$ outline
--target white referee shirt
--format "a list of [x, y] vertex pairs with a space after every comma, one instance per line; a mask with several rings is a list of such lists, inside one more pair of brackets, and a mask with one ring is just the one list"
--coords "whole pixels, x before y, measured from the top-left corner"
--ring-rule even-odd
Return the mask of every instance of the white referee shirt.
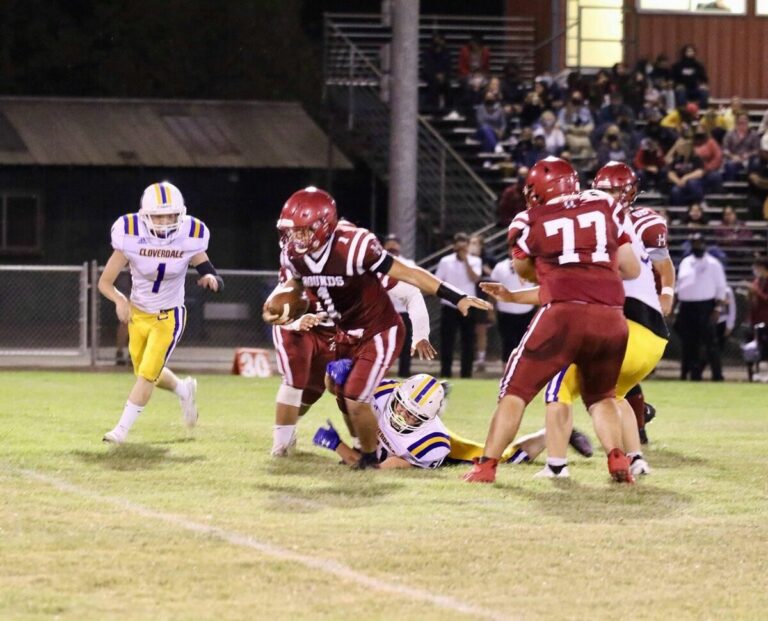
[[[405, 304], [399, 295], [393, 294], [388, 290], [389, 297], [392, 302], [396, 312], [400, 314], [408, 312]], [[415, 262], [409, 259], [403, 258], [405, 257], [398, 256], [397, 259], [406, 265], [411, 266], [415, 266]]]
[[[468, 295], [473, 296], [476, 292], [476, 285], [468, 276], [465, 263], [458, 259], [456, 253], [451, 253], [440, 260], [435, 273], [436, 277], [444, 281]], [[473, 255], [468, 255], [467, 259], [471, 269], [479, 278], [482, 272], [482, 262], [481, 258]], [[449, 302], [441, 299], [441, 303], [452, 307], [456, 307]]]
[[[490, 281], [499, 282], [511, 291], [528, 287], [533, 286], [532, 284], [522, 280], [512, 268], [512, 261], [508, 258], [497, 263], [494, 267], [490, 276]], [[515, 314], [524, 314], [530, 312], [534, 307], [533, 305], [513, 303], [509, 302], [497, 302], [496, 305], [499, 312]]]
[[702, 257], [698, 258], [691, 254], [682, 260], [678, 269], [677, 278], [677, 294], [679, 302], [695, 302], [711, 300], [724, 300], [726, 296], [726, 278], [723, 266], [716, 258], [705, 252]]

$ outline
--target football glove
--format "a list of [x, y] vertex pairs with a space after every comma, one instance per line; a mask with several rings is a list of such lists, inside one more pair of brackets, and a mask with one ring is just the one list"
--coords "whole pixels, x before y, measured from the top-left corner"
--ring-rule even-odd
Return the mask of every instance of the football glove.
[[321, 427], [317, 430], [313, 438], [313, 444], [320, 447], [335, 451], [341, 442], [340, 436], [339, 435], [329, 420], [327, 420], [327, 428]]
[[327, 364], [326, 371], [336, 385], [340, 386], [344, 385], [352, 368], [352, 359], [344, 358], [334, 361], [332, 361]]

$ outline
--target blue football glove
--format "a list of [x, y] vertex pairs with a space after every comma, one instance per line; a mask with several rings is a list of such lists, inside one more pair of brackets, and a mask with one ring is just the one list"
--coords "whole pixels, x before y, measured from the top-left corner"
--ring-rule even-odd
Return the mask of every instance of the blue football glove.
[[347, 358], [332, 361], [327, 364], [326, 371], [336, 385], [340, 386], [344, 385], [352, 368], [352, 360]]
[[320, 447], [335, 451], [341, 442], [340, 436], [339, 435], [329, 420], [327, 420], [328, 428], [320, 427], [316, 432], [313, 438], [313, 444]]

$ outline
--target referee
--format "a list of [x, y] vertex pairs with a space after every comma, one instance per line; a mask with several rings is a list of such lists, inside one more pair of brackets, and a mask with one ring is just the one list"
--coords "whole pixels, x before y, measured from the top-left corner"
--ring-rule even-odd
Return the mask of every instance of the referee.
[[[704, 241], [700, 233], [689, 236], [691, 244], [691, 253], [681, 261], [677, 276], [677, 297], [680, 305], [674, 328], [681, 338], [682, 351], [681, 380], [701, 381], [704, 367], [707, 361], [711, 367], [712, 381], [722, 381], [723, 377], [719, 350], [716, 335], [716, 327], [720, 313], [725, 307], [727, 286], [724, 268], [718, 260], [706, 252]], [[702, 345], [706, 355], [706, 362], [700, 359]]]

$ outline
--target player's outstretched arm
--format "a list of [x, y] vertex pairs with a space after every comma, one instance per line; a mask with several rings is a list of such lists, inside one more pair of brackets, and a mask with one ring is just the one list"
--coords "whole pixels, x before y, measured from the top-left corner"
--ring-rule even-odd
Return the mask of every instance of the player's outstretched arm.
[[631, 243], [625, 243], [618, 247], [617, 256], [617, 263], [620, 275], [625, 280], [632, 280], [638, 277], [641, 272], [641, 268], [640, 263], [632, 247]]
[[223, 280], [212, 264], [206, 252], [200, 252], [193, 256], [190, 261], [190, 265], [196, 269], [201, 276], [197, 282], [198, 286], [209, 289], [215, 292], [223, 291], [224, 285]]
[[661, 292], [659, 298], [663, 314], [666, 316], [670, 315], [674, 306], [675, 269], [671, 258], [668, 256], [664, 259], [653, 261], [653, 267], [660, 274], [661, 288]]
[[417, 287], [425, 293], [439, 297], [454, 304], [462, 314], [466, 316], [472, 307], [491, 311], [492, 305], [485, 301], [473, 296], [469, 296], [442, 281], [424, 269], [414, 266], [409, 266], [394, 258], [387, 273], [394, 279], [407, 282]]
[[114, 303], [117, 317], [120, 322], [124, 323], [128, 323], [130, 316], [130, 305], [125, 295], [116, 288], [114, 284], [121, 271], [128, 263], [128, 259], [122, 252], [115, 250], [110, 257], [98, 282], [98, 289], [102, 295]]
[[480, 289], [498, 301], [503, 302], [508, 302], [521, 304], [540, 305], [539, 287], [534, 287], [512, 291], [508, 289], [503, 285], [497, 282], [484, 282], [480, 284]]

